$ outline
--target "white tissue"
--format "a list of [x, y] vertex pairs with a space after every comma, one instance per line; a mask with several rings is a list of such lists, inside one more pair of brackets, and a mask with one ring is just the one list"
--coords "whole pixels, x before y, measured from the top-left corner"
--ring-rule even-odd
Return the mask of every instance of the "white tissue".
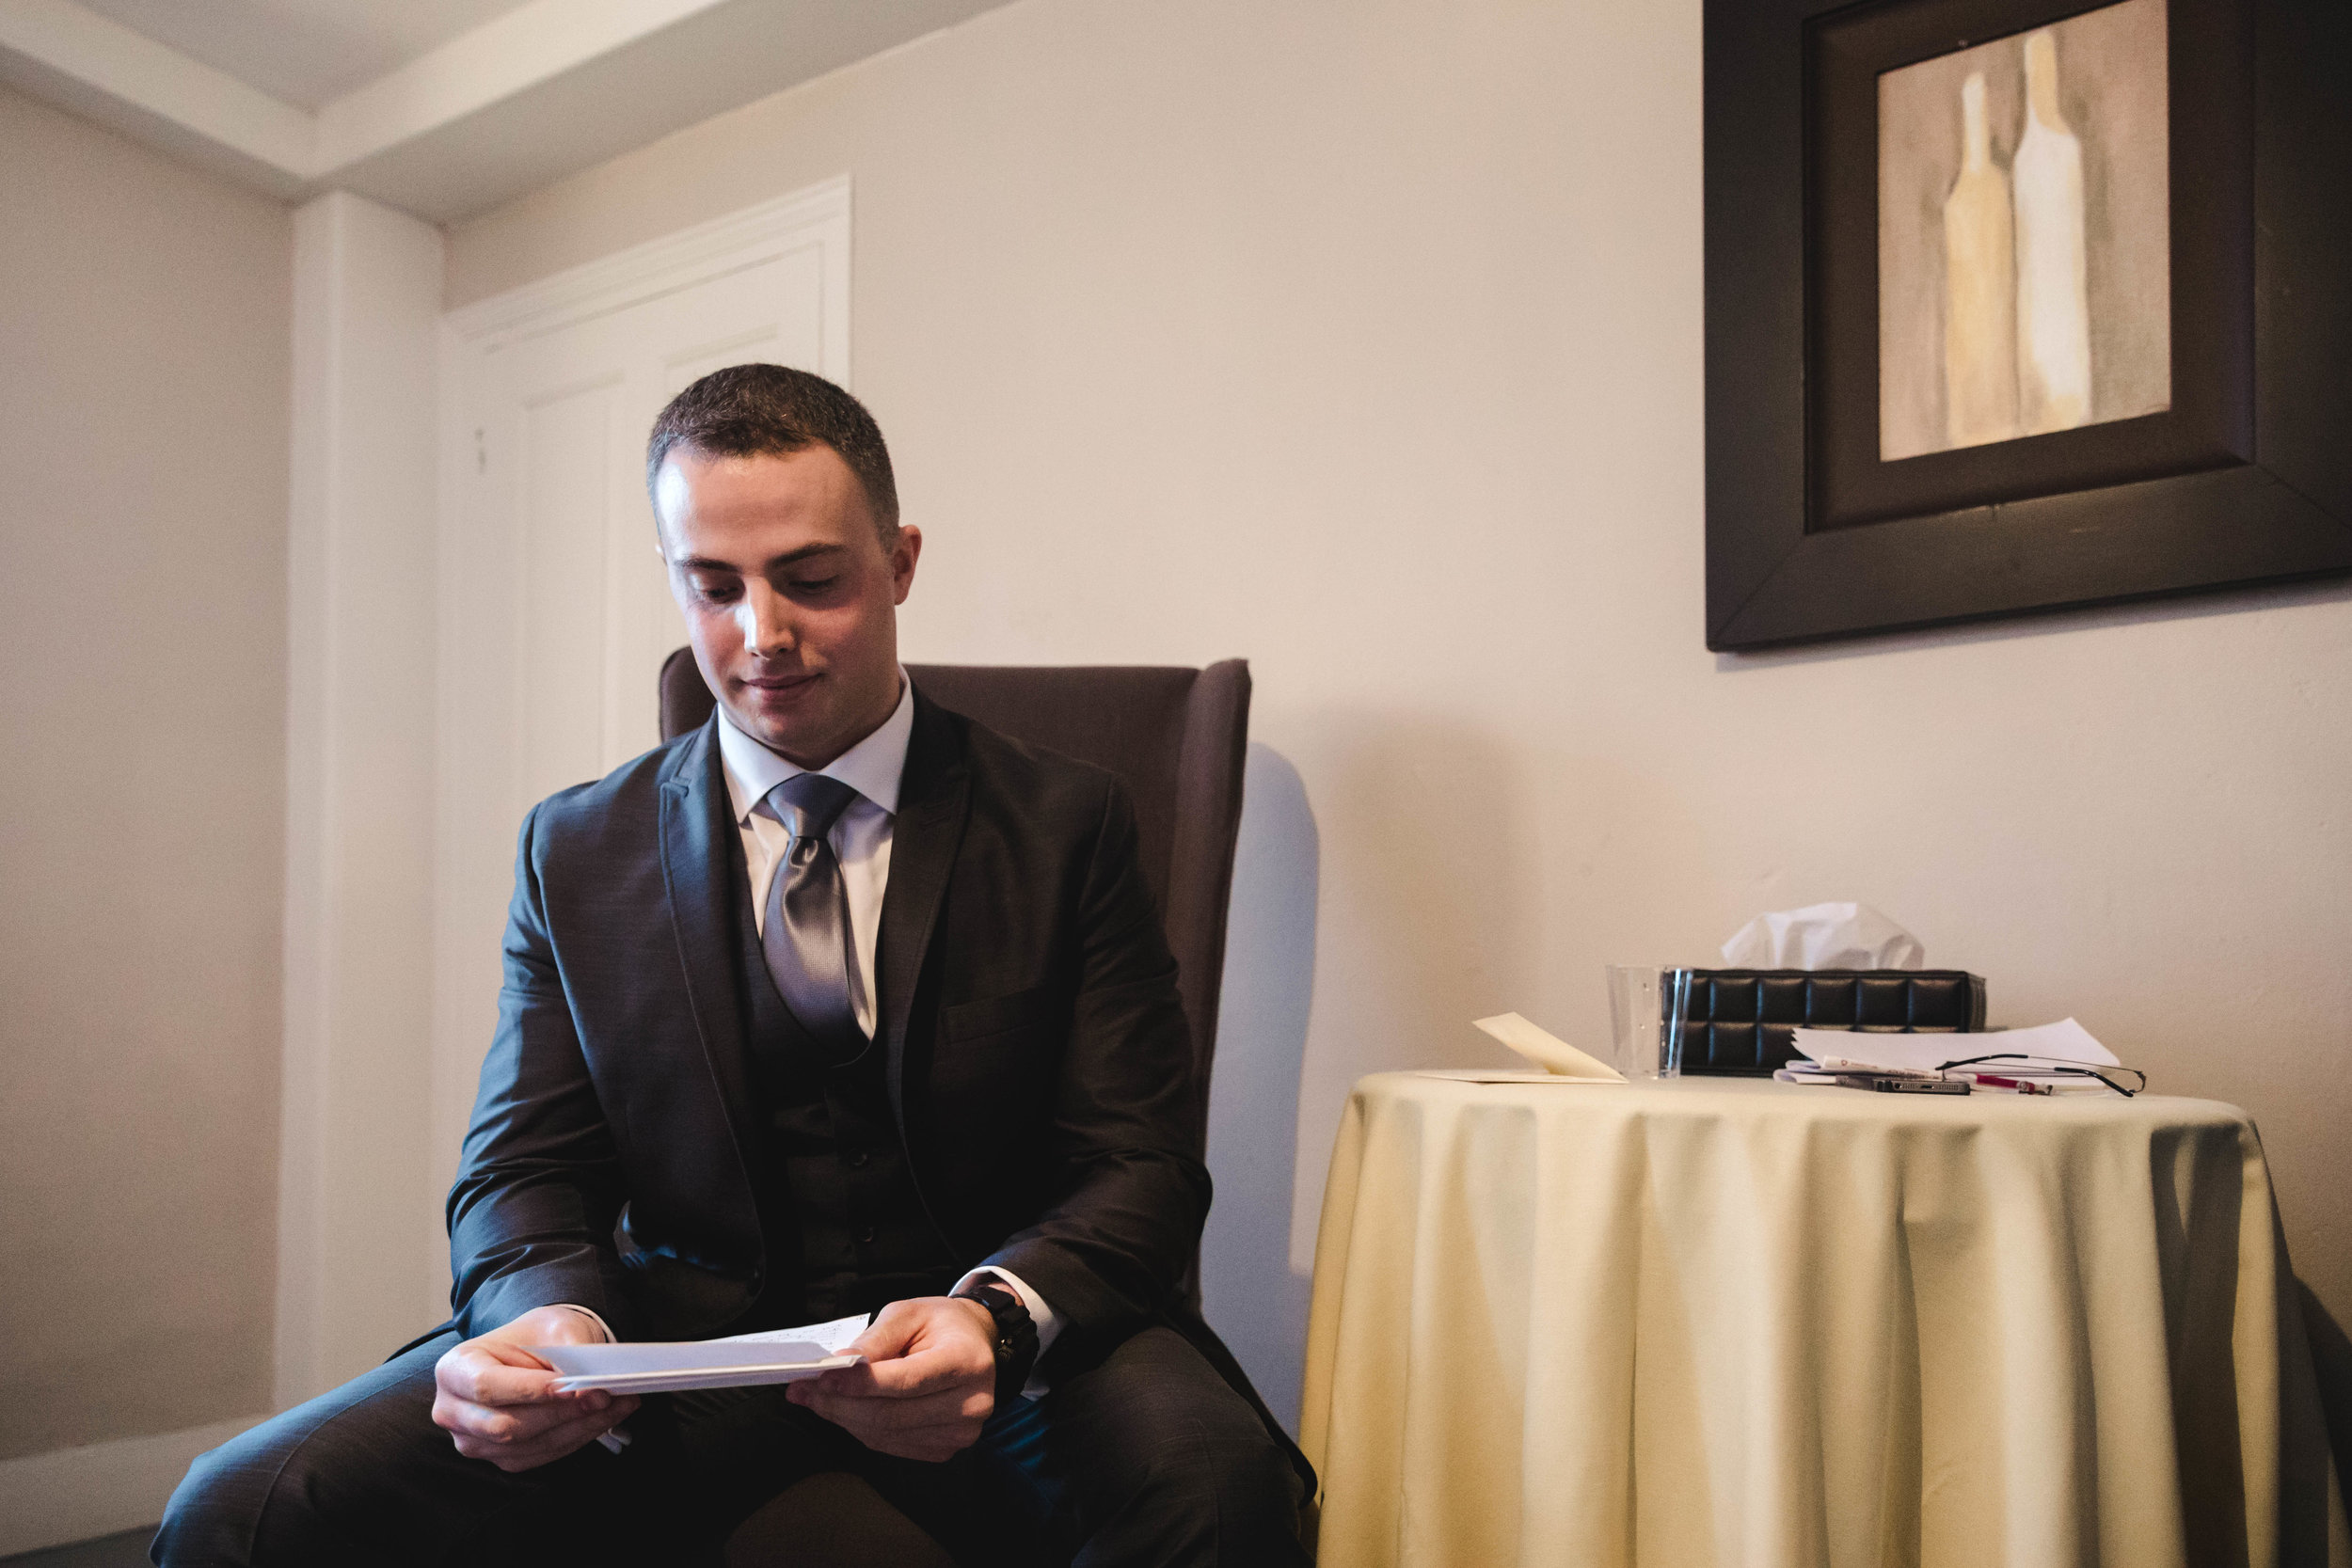
[[1925, 966], [1924, 945], [1913, 935], [1870, 907], [1854, 902], [1834, 902], [1760, 915], [1734, 934], [1720, 949], [1726, 967], [1738, 969], [1884, 969], [1915, 970]]

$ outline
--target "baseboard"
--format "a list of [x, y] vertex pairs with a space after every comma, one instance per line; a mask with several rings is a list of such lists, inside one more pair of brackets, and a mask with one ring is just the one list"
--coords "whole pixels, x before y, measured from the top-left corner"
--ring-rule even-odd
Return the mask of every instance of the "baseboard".
[[156, 1522], [192, 1459], [267, 1418], [256, 1414], [178, 1432], [105, 1442], [0, 1461], [0, 1557], [93, 1539]]

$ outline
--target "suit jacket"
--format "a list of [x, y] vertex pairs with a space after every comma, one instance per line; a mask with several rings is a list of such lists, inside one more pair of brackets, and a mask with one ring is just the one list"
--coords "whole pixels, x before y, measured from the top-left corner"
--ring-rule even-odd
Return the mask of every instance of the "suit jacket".
[[[1175, 966], [1137, 856], [1136, 824], [1123, 790], [1107, 771], [1025, 747], [927, 701], [918, 689], [877, 948], [877, 1028], [890, 1101], [927, 1212], [959, 1264], [1001, 1263], [1039, 1290], [1066, 1323], [1056, 1347], [1114, 1344], [1151, 1321], [1178, 1325], [1248, 1393], [1232, 1359], [1178, 1303], [1177, 1284], [1197, 1244], [1211, 1196]], [[593, 1307], [624, 1338], [695, 1338], [721, 1331], [750, 1308], [771, 1268], [755, 1206], [763, 1153], [738, 990], [731, 860], [739, 847], [712, 718], [705, 726], [533, 809], [521, 832], [498, 1024], [449, 1206], [455, 1324], [470, 1337], [552, 1302]]]

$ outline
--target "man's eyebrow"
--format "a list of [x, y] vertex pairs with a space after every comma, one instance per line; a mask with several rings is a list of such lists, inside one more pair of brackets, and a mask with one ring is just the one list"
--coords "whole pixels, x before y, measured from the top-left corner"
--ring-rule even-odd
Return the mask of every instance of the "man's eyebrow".
[[[846, 546], [829, 543], [814, 543], [771, 558], [759, 569], [765, 572], [790, 565], [814, 557], [842, 553]], [[742, 568], [734, 562], [698, 556], [690, 556], [677, 561], [675, 565], [681, 571], [713, 571], [741, 575]]]

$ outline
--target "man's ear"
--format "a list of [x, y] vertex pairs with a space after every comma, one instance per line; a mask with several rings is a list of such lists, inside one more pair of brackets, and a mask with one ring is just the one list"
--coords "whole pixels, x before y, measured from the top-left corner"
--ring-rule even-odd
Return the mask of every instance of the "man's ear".
[[890, 562], [894, 583], [894, 604], [903, 604], [909, 594], [921, 551], [923, 537], [918, 527], [901, 526], [890, 552]]

